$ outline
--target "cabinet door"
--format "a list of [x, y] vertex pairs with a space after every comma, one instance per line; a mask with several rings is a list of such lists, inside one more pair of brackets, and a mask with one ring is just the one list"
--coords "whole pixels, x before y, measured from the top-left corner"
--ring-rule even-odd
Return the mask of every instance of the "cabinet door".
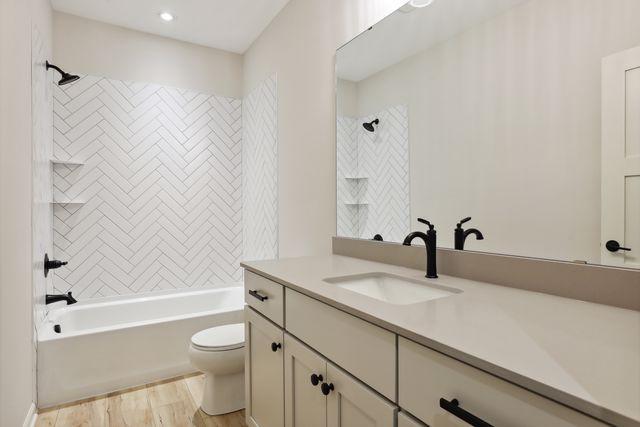
[[[285, 333], [285, 427], [326, 427], [326, 398], [321, 391], [321, 385], [326, 377], [326, 361], [316, 353], [289, 335]], [[312, 383], [312, 375], [315, 376]]]
[[329, 362], [327, 368], [327, 378], [325, 382], [328, 387], [327, 406], [327, 427], [394, 427], [397, 408], [381, 396]]
[[283, 331], [249, 307], [245, 307], [245, 341], [246, 345], [245, 364], [246, 420], [249, 427], [282, 427], [284, 423], [284, 400]]

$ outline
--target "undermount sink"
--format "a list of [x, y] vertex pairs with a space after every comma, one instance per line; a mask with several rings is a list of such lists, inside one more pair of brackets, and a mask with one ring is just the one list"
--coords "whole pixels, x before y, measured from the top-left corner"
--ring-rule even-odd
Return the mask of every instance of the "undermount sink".
[[407, 305], [437, 299], [454, 295], [462, 292], [461, 290], [431, 283], [425, 281], [384, 273], [370, 273], [330, 278], [324, 279], [325, 282], [334, 284], [341, 288], [389, 303], [397, 305]]

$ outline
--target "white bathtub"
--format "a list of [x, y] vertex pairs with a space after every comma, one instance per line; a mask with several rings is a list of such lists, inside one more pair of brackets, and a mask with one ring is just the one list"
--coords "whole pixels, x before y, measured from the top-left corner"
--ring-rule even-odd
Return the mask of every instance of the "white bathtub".
[[[243, 321], [243, 287], [224, 288], [175, 293], [155, 296], [109, 299], [100, 302], [80, 303], [51, 310], [38, 334], [37, 368], [38, 390], [38, 406], [42, 408], [77, 400], [194, 371], [189, 362], [187, 351], [190, 339], [195, 332], [215, 326]], [[61, 333], [54, 332], [54, 325], [60, 325]]]

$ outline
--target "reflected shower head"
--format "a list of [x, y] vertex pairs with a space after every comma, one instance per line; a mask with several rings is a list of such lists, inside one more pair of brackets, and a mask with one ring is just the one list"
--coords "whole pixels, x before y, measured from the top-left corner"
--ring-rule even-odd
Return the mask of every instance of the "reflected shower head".
[[79, 79], [80, 78], [79, 76], [70, 74], [63, 71], [63, 70], [56, 66], [46, 61], [46, 68], [47, 70], [51, 68], [57, 71], [61, 74], [62, 78], [58, 81], [58, 85], [62, 86], [73, 82]]
[[376, 119], [372, 121], [367, 123], [363, 123], [363, 128], [369, 132], [373, 132], [375, 131], [374, 124], [377, 125], [379, 124], [379, 119], [376, 118]]

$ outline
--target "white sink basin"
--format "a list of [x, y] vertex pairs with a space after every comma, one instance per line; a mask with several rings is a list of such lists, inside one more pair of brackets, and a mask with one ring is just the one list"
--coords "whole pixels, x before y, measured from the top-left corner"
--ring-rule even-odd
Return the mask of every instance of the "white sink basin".
[[325, 282], [331, 283], [341, 288], [392, 304], [399, 305], [407, 305], [450, 296], [462, 292], [461, 290], [440, 285], [425, 281], [407, 278], [400, 276], [383, 273], [367, 273], [365, 274], [337, 277], [324, 279]]

